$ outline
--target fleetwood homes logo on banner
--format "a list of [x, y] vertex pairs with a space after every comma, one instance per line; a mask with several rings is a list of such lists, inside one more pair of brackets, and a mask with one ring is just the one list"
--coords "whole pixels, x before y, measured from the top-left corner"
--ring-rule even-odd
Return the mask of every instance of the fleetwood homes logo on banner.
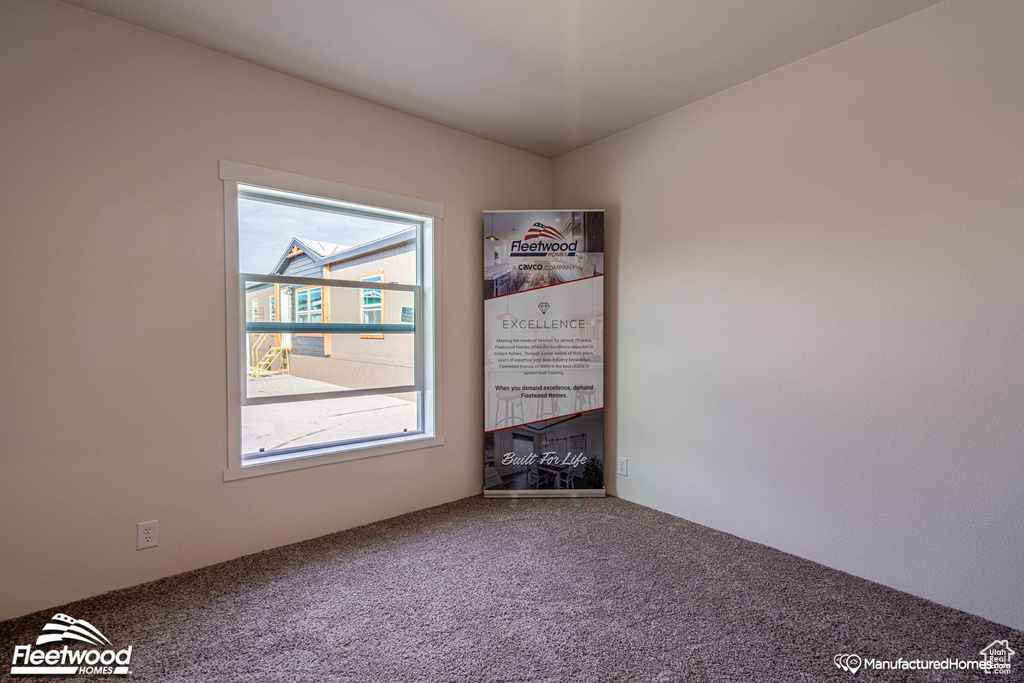
[[[575, 256], [580, 240], [568, 241], [567, 237], [551, 226], [536, 221], [526, 234], [524, 241], [513, 240], [509, 256], [516, 257], [561, 256]], [[604, 215], [600, 212], [576, 212], [580, 213], [591, 213]], [[540, 240], [535, 242], [530, 240]]]
[[604, 496], [603, 362], [604, 356], [603, 284], [604, 280], [603, 211], [524, 211], [490, 212], [484, 213], [485, 413], [485, 497], [546, 496]]

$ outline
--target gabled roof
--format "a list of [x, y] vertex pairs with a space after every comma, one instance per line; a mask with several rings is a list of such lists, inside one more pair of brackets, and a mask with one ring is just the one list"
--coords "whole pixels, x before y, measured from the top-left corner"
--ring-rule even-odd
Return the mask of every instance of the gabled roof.
[[327, 257], [349, 249], [349, 247], [320, 241], [310, 240], [303, 238], [294, 238], [294, 240], [303, 246], [303, 250], [314, 259]]
[[416, 227], [402, 230], [393, 234], [352, 247], [334, 244], [321, 241], [295, 237], [291, 239], [279, 260], [270, 273], [275, 274], [281, 274], [287, 267], [288, 260], [296, 256], [300, 253], [304, 254], [313, 260], [315, 264], [320, 266], [337, 263], [413, 240], [416, 236]]
[[404, 243], [416, 239], [416, 227], [405, 229], [387, 236], [358, 245], [322, 259], [322, 264], [333, 264]]
[[277, 262], [270, 272], [274, 274], [281, 274], [287, 267], [288, 260], [300, 254], [304, 254], [315, 262], [319, 263], [332, 256], [349, 249], [349, 247], [315, 240], [293, 237]]

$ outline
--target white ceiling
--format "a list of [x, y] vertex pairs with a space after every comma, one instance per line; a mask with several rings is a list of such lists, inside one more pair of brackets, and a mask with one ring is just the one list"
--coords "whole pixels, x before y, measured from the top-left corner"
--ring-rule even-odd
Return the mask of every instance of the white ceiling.
[[176, 37], [334, 89], [543, 156], [554, 157], [727, 88], [934, 4], [935, 0], [66, 0], [70, 3]]

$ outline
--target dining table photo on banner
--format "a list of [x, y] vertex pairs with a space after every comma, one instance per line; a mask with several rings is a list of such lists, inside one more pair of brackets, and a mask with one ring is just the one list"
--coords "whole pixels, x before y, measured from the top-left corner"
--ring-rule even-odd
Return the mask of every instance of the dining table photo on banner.
[[605, 495], [604, 478], [604, 210], [548, 210], [544, 211], [487, 211], [483, 219], [484, 291], [484, 497], [581, 497]]

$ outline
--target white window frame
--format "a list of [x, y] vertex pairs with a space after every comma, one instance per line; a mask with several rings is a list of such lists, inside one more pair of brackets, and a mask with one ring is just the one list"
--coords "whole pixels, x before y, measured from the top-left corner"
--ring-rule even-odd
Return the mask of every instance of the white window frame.
[[[435, 300], [439, 287], [438, 257], [444, 212], [443, 204], [221, 159], [220, 177], [224, 185], [225, 218], [228, 426], [228, 454], [224, 480], [228, 481], [303, 468], [438, 446], [444, 443], [441, 426], [440, 355], [441, 333], [440, 309]], [[240, 185], [301, 194], [322, 198], [357, 213], [372, 206], [371, 216], [386, 216], [417, 225], [421, 259], [418, 265], [421, 301], [416, 302], [416, 347], [422, 350], [415, 369], [415, 388], [421, 392], [420, 432], [367, 440], [360, 440], [243, 460], [241, 449], [241, 406], [260, 399], [245, 399], [245, 344], [244, 287], [238, 265], [238, 193]], [[380, 283], [379, 289], [407, 290], [414, 286]], [[338, 394], [361, 395], [382, 393], [378, 390], [354, 390]], [[301, 280], [261, 275], [261, 280]], [[308, 279], [311, 285], [325, 284], [314, 279]], [[325, 399], [336, 393], [321, 395]], [[331, 281], [332, 286], [343, 281]], [[359, 286], [358, 282], [344, 284]]]

